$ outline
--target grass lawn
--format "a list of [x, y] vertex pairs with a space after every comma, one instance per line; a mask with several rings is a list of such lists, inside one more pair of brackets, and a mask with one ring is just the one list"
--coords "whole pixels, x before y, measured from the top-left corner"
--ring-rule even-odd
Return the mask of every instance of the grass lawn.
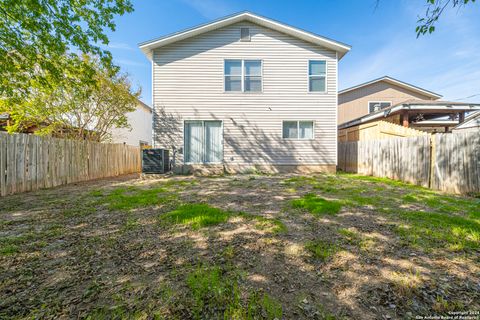
[[463, 310], [480, 310], [480, 198], [440, 194], [430, 190], [385, 179], [343, 174], [302, 176], [294, 175], [251, 175], [211, 177], [174, 177], [158, 180], [140, 180], [129, 177], [85, 183], [2, 198], [0, 208], [0, 319], [52, 319], [57, 318], [118, 319], [406, 319]]

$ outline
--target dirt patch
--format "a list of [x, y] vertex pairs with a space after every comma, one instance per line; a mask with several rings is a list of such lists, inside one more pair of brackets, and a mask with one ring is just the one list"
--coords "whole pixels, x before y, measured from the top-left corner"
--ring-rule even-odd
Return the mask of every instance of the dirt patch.
[[480, 308], [479, 250], [480, 242], [479, 199], [448, 196], [398, 182], [347, 175], [318, 175], [309, 177], [282, 175], [242, 175], [221, 177], [174, 177], [156, 180], [141, 180], [131, 177], [85, 183], [4, 198], [0, 206], [0, 300], [0, 318], [160, 318], [199, 319], [203, 318], [328, 319], [340, 318], [363, 319], [404, 318]]

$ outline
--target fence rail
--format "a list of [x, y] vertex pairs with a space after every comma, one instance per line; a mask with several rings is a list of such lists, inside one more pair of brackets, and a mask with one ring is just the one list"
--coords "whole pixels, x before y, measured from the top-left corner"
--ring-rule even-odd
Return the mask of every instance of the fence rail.
[[344, 171], [380, 177], [385, 177], [412, 183], [438, 190], [455, 193], [480, 192], [480, 135], [476, 133], [463, 133], [459, 134], [437, 134], [430, 136], [348, 142], [340, 142], [338, 148], [338, 167]]
[[0, 196], [45, 188], [76, 182], [115, 176], [124, 174], [140, 172], [141, 168], [140, 148], [121, 144], [107, 144], [85, 141], [68, 140], [22, 134], [10, 135], [0, 131]]

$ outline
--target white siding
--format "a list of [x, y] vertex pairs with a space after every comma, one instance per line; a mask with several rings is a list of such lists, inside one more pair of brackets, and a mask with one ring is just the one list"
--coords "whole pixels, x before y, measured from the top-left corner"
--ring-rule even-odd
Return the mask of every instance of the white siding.
[[[337, 133], [336, 105], [337, 93], [337, 61], [335, 52], [248, 22], [242, 22], [189, 39], [177, 42], [156, 50], [153, 55], [153, 67], [154, 140], [156, 147], [183, 148], [183, 121], [194, 119], [204, 120], [215, 119], [223, 121], [224, 131], [224, 163], [229, 164], [321, 164], [336, 165]], [[224, 59], [260, 59], [263, 63], [263, 93], [240, 93], [224, 92]], [[315, 124], [315, 140], [282, 140], [282, 120], [313, 120]], [[327, 93], [308, 93], [308, 60], [327, 60]], [[251, 42], [239, 42], [241, 27], [250, 27]], [[180, 154], [178, 161], [184, 161]]]
[[128, 122], [132, 128], [115, 128], [111, 130], [112, 138], [112, 143], [124, 143], [128, 145], [139, 146], [141, 140], [150, 144], [152, 143], [152, 112], [148, 110], [142, 106], [138, 106], [136, 110], [132, 112], [127, 114]]

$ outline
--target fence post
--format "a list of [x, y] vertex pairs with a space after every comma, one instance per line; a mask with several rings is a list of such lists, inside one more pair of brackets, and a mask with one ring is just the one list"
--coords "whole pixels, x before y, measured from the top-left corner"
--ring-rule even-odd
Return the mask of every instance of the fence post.
[[435, 135], [433, 134], [428, 136], [430, 141], [429, 140], [430, 149], [429, 147], [430, 157], [430, 167], [428, 181], [428, 187], [432, 189], [434, 186], [434, 175], [436, 156], [436, 152]]

